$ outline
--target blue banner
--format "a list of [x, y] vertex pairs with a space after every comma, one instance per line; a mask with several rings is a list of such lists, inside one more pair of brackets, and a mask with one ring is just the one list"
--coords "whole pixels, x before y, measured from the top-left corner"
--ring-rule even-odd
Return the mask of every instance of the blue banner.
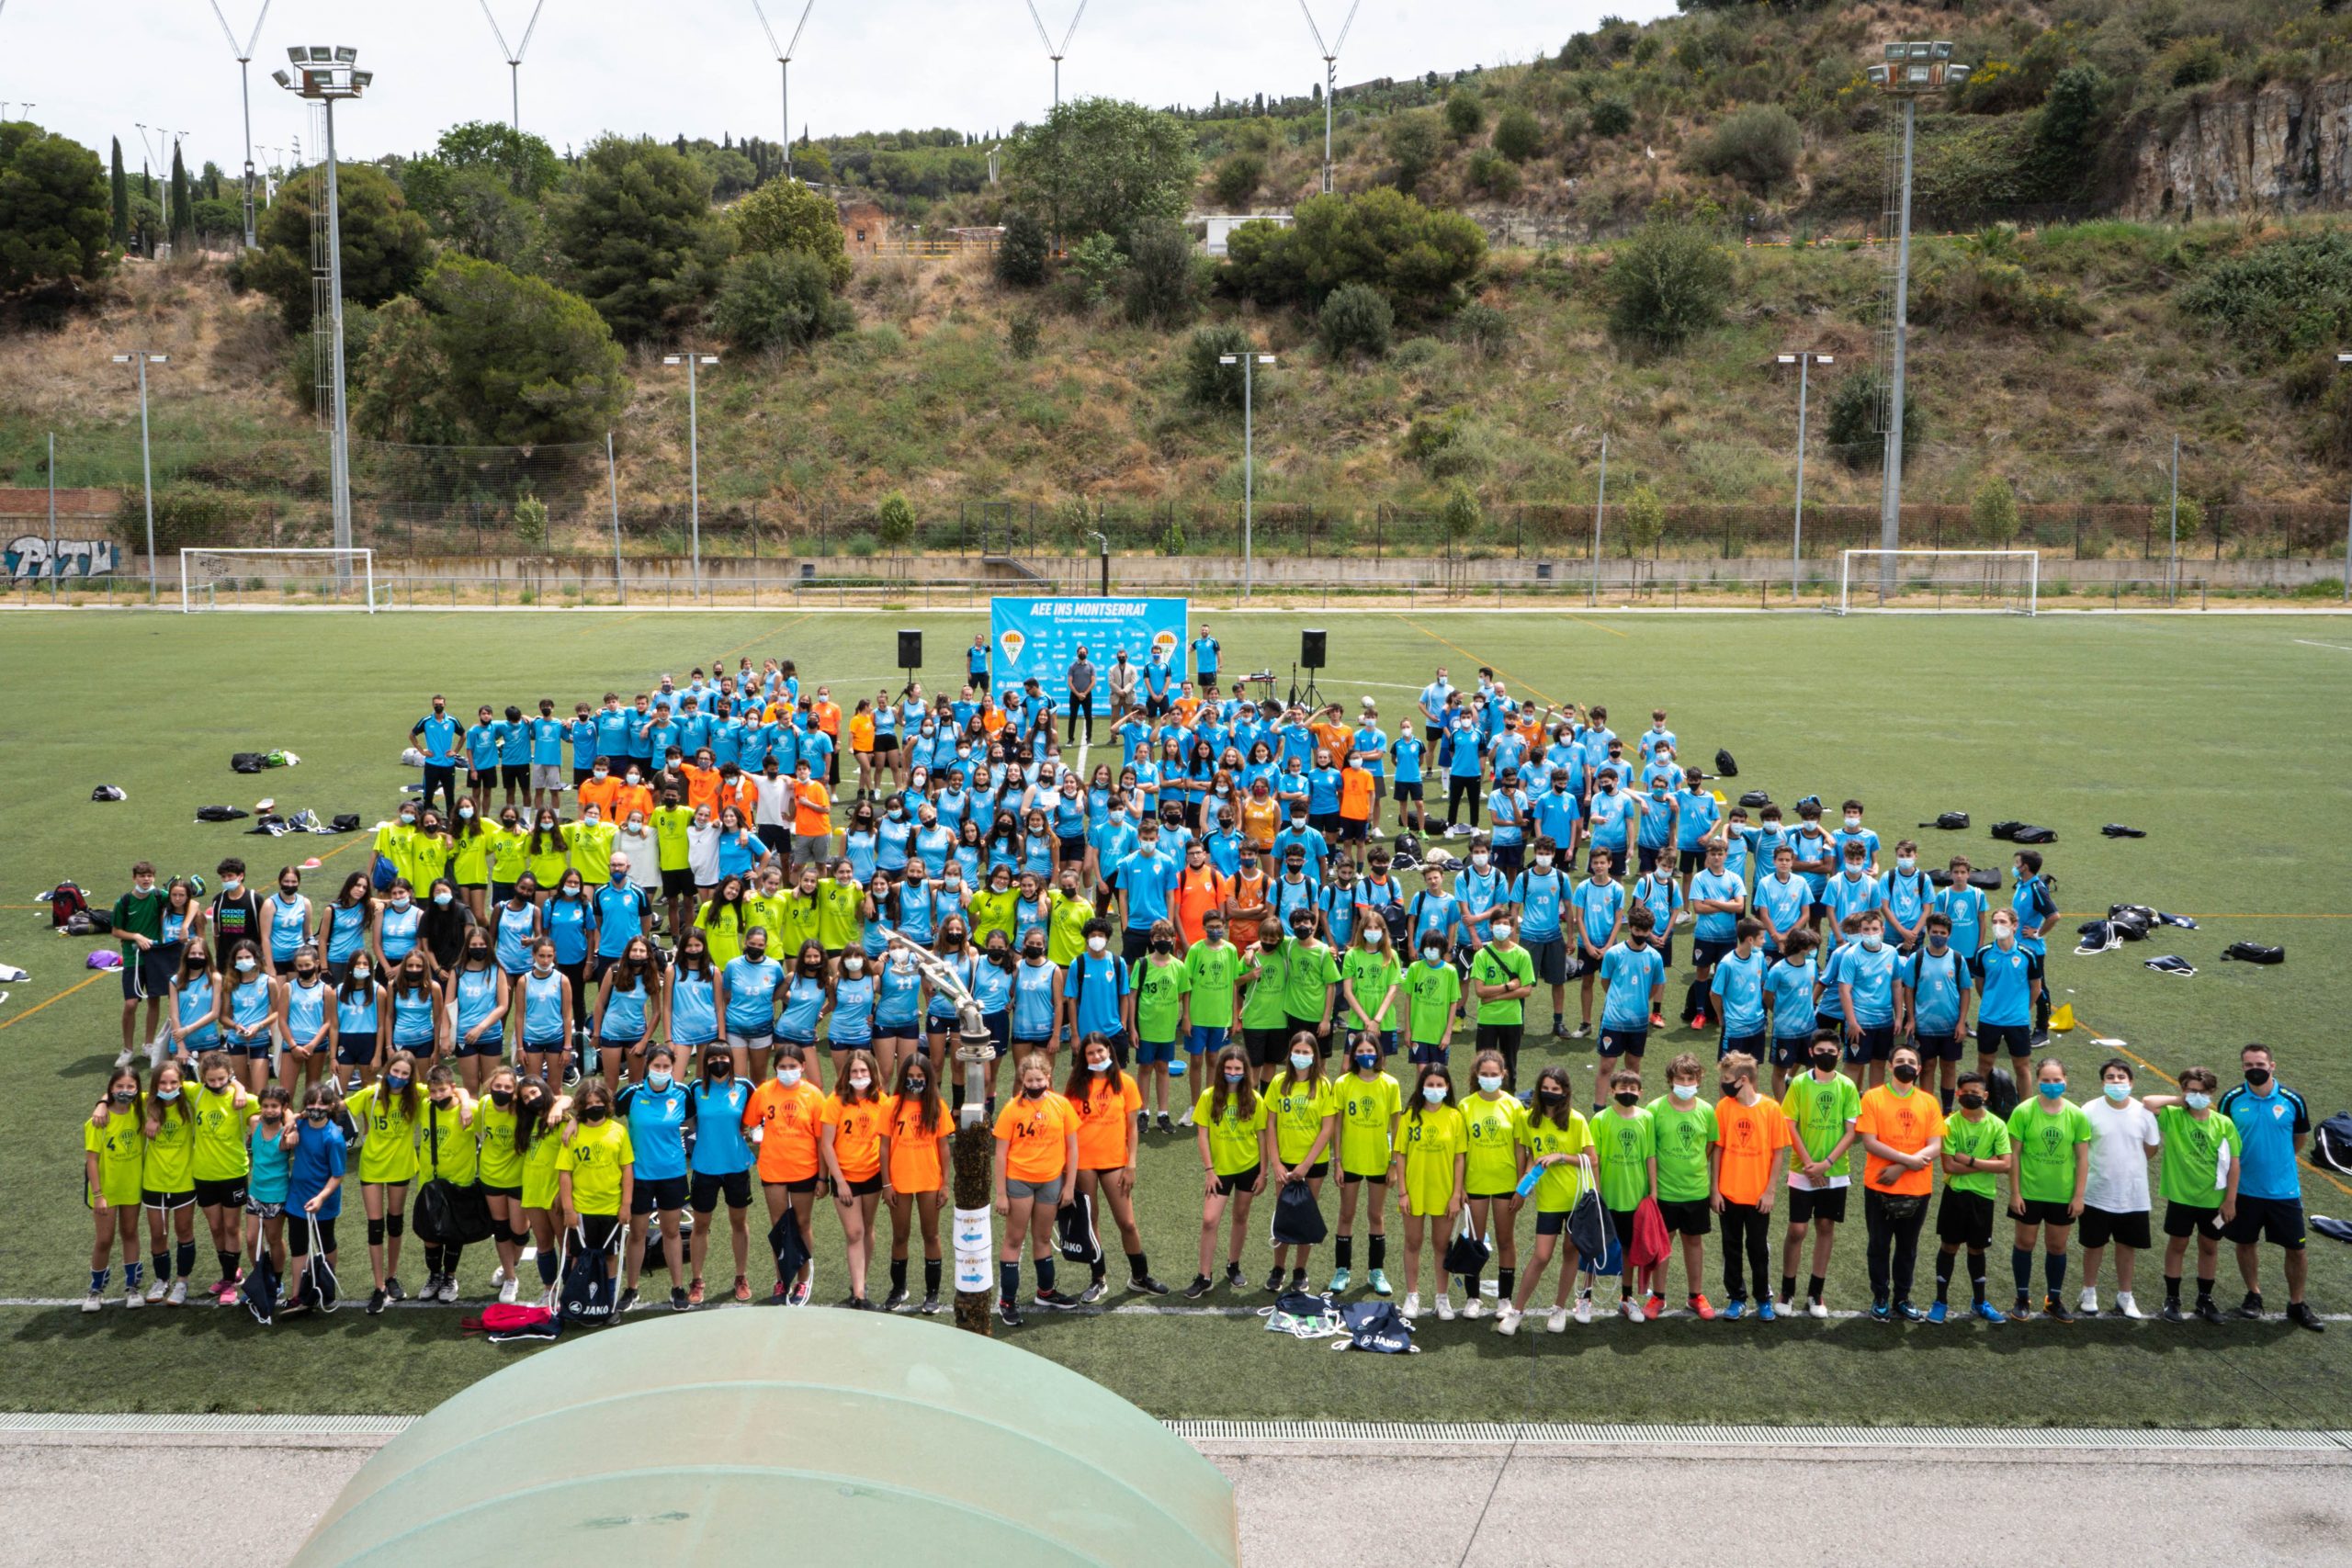
[[1082, 646], [1097, 668], [1097, 709], [1108, 714], [1107, 677], [1103, 672], [1116, 649], [1125, 649], [1132, 664], [1144, 666], [1156, 648], [1181, 674], [1188, 633], [1187, 599], [1055, 598], [993, 597], [990, 609], [991, 677], [994, 689], [1001, 693], [1035, 677], [1047, 699], [1060, 705], [1067, 693], [1066, 671]]

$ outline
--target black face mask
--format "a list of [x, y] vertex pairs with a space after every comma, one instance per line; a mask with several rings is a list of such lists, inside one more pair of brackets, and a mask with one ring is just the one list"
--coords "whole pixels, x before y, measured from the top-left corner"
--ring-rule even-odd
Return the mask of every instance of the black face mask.
[[1817, 1070], [1826, 1071], [1835, 1069], [1839, 1056], [1834, 1052], [1815, 1053], [1811, 1057], [1812, 1066]]
[[1957, 1097], [1957, 1101], [1962, 1109], [1973, 1110], [1982, 1109], [1986, 1104], [1986, 1097], [1981, 1093], [1971, 1091], [1960, 1093]]
[[1557, 1090], [1547, 1089], [1538, 1089], [1538, 1101], [1546, 1106], [1555, 1106], [1565, 1101], [1565, 1094]]
[[2270, 1082], [2273, 1076], [2271, 1069], [2265, 1067], [2248, 1067], [2244, 1072], [2245, 1081], [2249, 1085], [2258, 1088]]
[[1614, 1101], [1621, 1106], [1631, 1107], [1637, 1104], [1639, 1097], [1636, 1092], [1620, 1091], [1613, 1095]]
[[490, 1095], [494, 1103], [502, 1108], [510, 1106], [514, 1098], [514, 1091], [507, 1089], [492, 1089]]
[[1907, 1084], [1917, 1080], [1919, 1070], [1917, 1065], [1908, 1063], [1900, 1063], [1894, 1066], [1892, 1071], [1895, 1080]]
[[1720, 1080], [1719, 1087], [1722, 1096], [1728, 1099], [1736, 1099], [1739, 1091], [1740, 1080]]
[[605, 1120], [607, 1114], [606, 1108], [600, 1106], [593, 1106], [581, 1111], [582, 1121], [591, 1123], [600, 1122]]

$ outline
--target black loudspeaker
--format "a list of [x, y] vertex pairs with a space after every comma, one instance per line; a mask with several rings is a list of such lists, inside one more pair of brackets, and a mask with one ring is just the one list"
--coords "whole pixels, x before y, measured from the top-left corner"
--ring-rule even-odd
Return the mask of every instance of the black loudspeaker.
[[1303, 629], [1300, 663], [1312, 671], [1325, 667], [1326, 656], [1326, 631], [1319, 628]]
[[922, 668], [922, 633], [919, 630], [900, 630], [898, 634], [898, 663], [902, 670], [911, 671]]

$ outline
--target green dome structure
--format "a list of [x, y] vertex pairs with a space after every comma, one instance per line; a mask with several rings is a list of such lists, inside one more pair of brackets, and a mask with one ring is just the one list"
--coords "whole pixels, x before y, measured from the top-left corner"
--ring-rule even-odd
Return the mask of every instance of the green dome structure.
[[351, 1480], [294, 1559], [296, 1568], [632, 1564], [979, 1565], [1151, 1564], [1155, 1568], [1209, 1568], [1238, 1562], [1237, 1515], [1229, 1482], [1193, 1448], [1117, 1394], [1053, 1362], [980, 1337], [896, 1316], [821, 1310], [695, 1312], [566, 1338], [458, 1393], [386, 1446]]

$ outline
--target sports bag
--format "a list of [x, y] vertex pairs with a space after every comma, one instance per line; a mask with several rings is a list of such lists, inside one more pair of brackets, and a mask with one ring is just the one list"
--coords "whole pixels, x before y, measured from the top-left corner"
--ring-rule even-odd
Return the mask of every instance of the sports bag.
[[1413, 1325], [1393, 1302], [1375, 1299], [1348, 1303], [1340, 1311], [1348, 1338], [1336, 1344], [1334, 1348], [1388, 1354], [1418, 1354], [1418, 1348], [1413, 1343]]
[[361, 817], [356, 813], [338, 813], [330, 821], [330, 829], [336, 834], [359, 830], [361, 824]]
[[1272, 1246], [1311, 1246], [1322, 1243], [1328, 1237], [1328, 1228], [1312, 1189], [1302, 1178], [1283, 1185], [1272, 1209], [1269, 1237]]
[[264, 753], [238, 752], [232, 755], [231, 765], [234, 772], [243, 774], [257, 773], [264, 771], [267, 763]]
[[251, 1267], [246, 1269], [239, 1287], [239, 1297], [255, 1320], [266, 1325], [274, 1323], [279, 1294], [279, 1275], [266, 1247], [256, 1247], [256, 1255]]
[[594, 1325], [609, 1321], [614, 1314], [618, 1277], [602, 1268], [605, 1258], [617, 1257], [625, 1227], [616, 1226], [612, 1247], [591, 1254], [585, 1247], [584, 1235], [578, 1230], [567, 1232], [564, 1241], [559, 1302], [560, 1314], [566, 1323]]
[[244, 809], [224, 805], [209, 805], [198, 807], [194, 818], [198, 822], [216, 823], [232, 821], [246, 818], [250, 814]]
[[1600, 1202], [1596, 1188], [1588, 1182], [1569, 1214], [1566, 1232], [1582, 1258], [1604, 1261], [1614, 1248], [1615, 1240], [1608, 1216]]
[[2326, 1118], [2315, 1131], [2312, 1145], [2312, 1156], [2315, 1162], [2339, 1173], [2352, 1174], [2352, 1111], [2339, 1111]]
[[2284, 963], [2285, 953], [2283, 946], [2267, 946], [2244, 942], [2232, 942], [2220, 955], [2223, 960], [2246, 962], [2260, 964], [2277, 964]]
[[1727, 750], [1718, 749], [1715, 754], [1716, 770], [1719, 776], [1727, 778], [1737, 776], [1739, 771], [1735, 759]]
[[1768, 791], [1758, 789], [1744, 792], [1739, 797], [1738, 803], [1742, 807], [1759, 808], [1770, 806], [1772, 803]]
[[50, 903], [52, 927], [64, 927], [75, 915], [87, 912], [88, 907], [85, 890], [72, 882], [61, 882], [41, 897]]
[[2019, 825], [2010, 836], [2011, 841], [2023, 845], [2041, 845], [2056, 842], [2058, 836], [2054, 829], [2046, 827]]
[[[413, 1201], [411, 1224], [421, 1241], [432, 1245], [474, 1245], [489, 1240], [494, 1233], [485, 1191], [478, 1185], [459, 1186], [445, 1178], [435, 1177], [420, 1184]], [[437, 1168], [437, 1126], [429, 1115], [426, 1120], [433, 1166]]]
[[1919, 827], [1932, 827], [1939, 829], [1950, 830], [1964, 829], [1970, 826], [1970, 817], [1966, 811], [1945, 811], [1939, 814], [1932, 823], [1920, 822]]
[[1272, 1307], [1260, 1309], [1268, 1331], [1286, 1334], [1300, 1339], [1325, 1338], [1346, 1333], [1343, 1317], [1330, 1296], [1298, 1291], [1285, 1291]]
[[485, 1306], [480, 1314], [461, 1319], [460, 1331], [469, 1336], [479, 1335], [493, 1345], [522, 1341], [540, 1342], [558, 1338], [562, 1322], [553, 1310], [539, 1304], [493, 1303]]
[[1475, 1232], [1466, 1203], [1461, 1211], [1460, 1224], [1447, 1245], [1442, 1260], [1444, 1269], [1450, 1274], [1468, 1276], [1482, 1270], [1490, 1254], [1487, 1244]]
[[1074, 1182], [1072, 1193], [1058, 1208], [1056, 1218], [1057, 1246], [1062, 1257], [1073, 1262], [1091, 1265], [1102, 1257], [1094, 1224], [1092, 1202], [1088, 1195], [1075, 1191]]

